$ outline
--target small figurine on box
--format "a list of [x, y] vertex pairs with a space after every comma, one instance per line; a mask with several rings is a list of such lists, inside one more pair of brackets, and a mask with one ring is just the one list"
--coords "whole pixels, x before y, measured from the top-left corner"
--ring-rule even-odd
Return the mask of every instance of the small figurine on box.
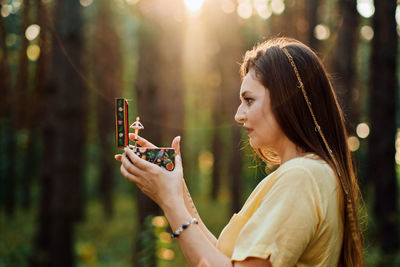
[[[143, 147], [143, 142], [140, 142], [138, 134], [140, 129], [141, 130], [145, 128], [141, 123], [139, 117], [136, 117], [136, 121], [128, 128], [128, 103], [126, 99], [122, 98], [115, 98], [115, 124], [116, 130], [115, 134], [116, 138], [116, 145], [121, 149], [128, 148], [134, 152], [138, 156], [143, 159], [147, 161], [155, 164], [166, 170], [170, 171], [174, 170], [175, 166], [175, 152], [174, 148], [170, 147], [165, 148], [161, 147], [161, 148], [146, 144], [147, 146]], [[129, 128], [134, 129], [134, 134], [129, 135]], [[134, 146], [129, 145], [129, 139], [135, 142]]]
[[140, 122], [140, 117], [136, 117], [136, 121], [129, 127], [135, 130], [135, 135], [134, 139], [135, 143], [135, 147], [137, 147], [138, 135], [139, 130], [145, 129], [144, 128], [144, 127]]

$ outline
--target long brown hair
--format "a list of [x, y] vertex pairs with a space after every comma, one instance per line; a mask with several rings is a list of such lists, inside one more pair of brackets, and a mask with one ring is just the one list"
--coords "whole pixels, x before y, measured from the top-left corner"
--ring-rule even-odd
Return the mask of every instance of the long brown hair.
[[[344, 230], [343, 243], [338, 266], [364, 266], [362, 239], [358, 217], [358, 213], [360, 205], [360, 192], [354, 170], [351, 155], [347, 143], [347, 133], [343, 114], [338, 102], [328, 74], [319, 58], [309, 47], [294, 39], [281, 37], [271, 39], [255, 46], [252, 50], [246, 52], [241, 68], [242, 78], [253, 68], [260, 83], [269, 90], [273, 114], [285, 135], [296, 145], [304, 151], [317, 154], [324, 160], [336, 171], [338, 183], [341, 189], [340, 194]], [[255, 151], [267, 162], [278, 163], [279, 159], [274, 151], [266, 150]], [[300, 88], [298, 79], [290, 60], [294, 63], [301, 78], [310, 106], [306, 102], [305, 96]], [[318, 121], [317, 126], [313, 120], [310, 107]], [[316, 128], [319, 124], [322, 133]], [[291, 59], [287, 60], [290, 53]], [[286, 49], [287, 55], [282, 49]]]

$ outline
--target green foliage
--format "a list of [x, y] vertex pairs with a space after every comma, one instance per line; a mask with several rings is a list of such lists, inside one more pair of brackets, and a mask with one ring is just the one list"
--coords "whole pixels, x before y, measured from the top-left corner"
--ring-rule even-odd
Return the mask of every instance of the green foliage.
[[115, 212], [113, 218], [107, 219], [98, 200], [88, 202], [86, 210], [86, 220], [77, 226], [75, 234], [76, 238], [75, 248], [78, 266], [128, 266], [132, 265], [134, 248], [133, 242], [137, 233], [136, 206], [132, 196], [121, 194], [115, 198]]
[[36, 224], [35, 219], [36, 214], [34, 209], [27, 212], [18, 209], [13, 218], [6, 217], [3, 213], [0, 213], [0, 266], [28, 266], [28, 262], [33, 250], [33, 241]]

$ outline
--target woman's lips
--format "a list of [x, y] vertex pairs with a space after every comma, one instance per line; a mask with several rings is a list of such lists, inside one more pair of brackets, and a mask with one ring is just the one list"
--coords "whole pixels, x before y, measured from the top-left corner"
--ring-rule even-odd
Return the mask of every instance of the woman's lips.
[[243, 127], [246, 131], [248, 136], [249, 134], [250, 136], [250, 134], [253, 130], [253, 129], [245, 127]]

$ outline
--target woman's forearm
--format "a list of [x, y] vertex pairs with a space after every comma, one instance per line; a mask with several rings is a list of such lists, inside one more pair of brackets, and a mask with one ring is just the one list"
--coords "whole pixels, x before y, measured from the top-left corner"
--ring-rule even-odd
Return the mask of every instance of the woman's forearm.
[[[210, 266], [220, 266], [222, 267], [227, 266], [231, 267], [232, 265], [230, 260], [227, 256], [220, 252], [212, 242], [207, 235], [208, 229], [205, 234], [204, 231], [199, 221], [199, 224], [193, 224], [187, 227], [179, 236], [177, 240], [184, 255], [189, 265], [195, 267], [199, 264], [201, 260], [205, 261]], [[191, 220], [193, 217], [186, 207], [184, 203], [170, 203], [162, 208], [172, 230], [175, 231], [185, 223]], [[203, 225], [205, 229], [204, 223]]]
[[198, 225], [202, 231], [203, 233], [214, 246], [216, 246], [217, 240], [215, 236], [210, 232], [201, 219], [198, 213], [189, 191], [184, 180], [181, 182], [183, 183], [184, 197], [185, 204], [186, 208], [192, 217], [194, 217], [198, 220], [199, 224]]

